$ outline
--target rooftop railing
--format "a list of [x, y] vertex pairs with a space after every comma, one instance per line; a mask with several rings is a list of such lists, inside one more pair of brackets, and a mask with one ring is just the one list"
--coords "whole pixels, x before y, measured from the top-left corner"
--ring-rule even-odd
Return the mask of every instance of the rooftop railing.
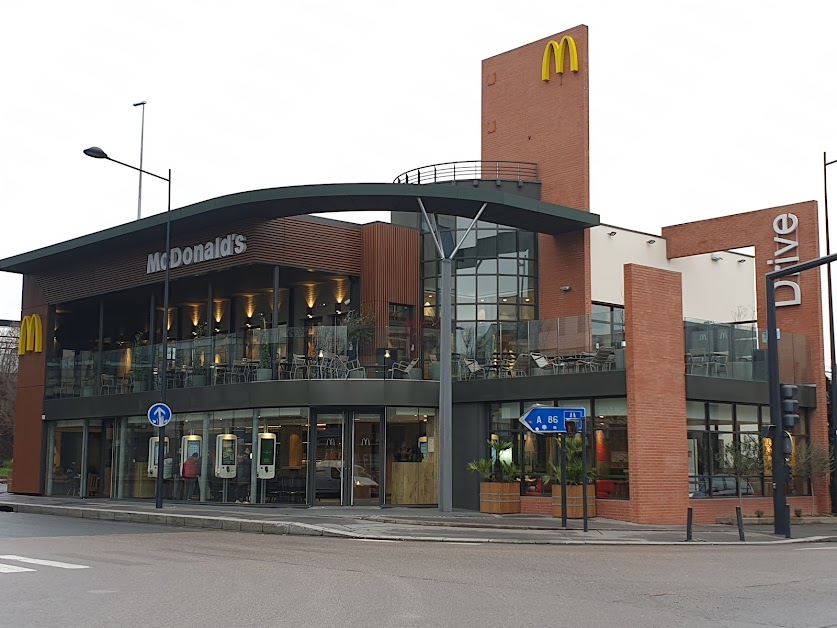
[[[684, 323], [686, 352], [685, 363], [686, 374], [751, 381], [767, 381], [767, 331], [759, 329], [756, 323], [719, 323], [686, 319]], [[784, 383], [806, 384], [815, 381], [811, 364], [810, 341], [805, 335], [781, 332], [778, 339], [780, 380]]]
[[409, 184], [427, 184], [463, 180], [488, 180], [530, 182], [539, 182], [537, 163], [508, 161], [460, 161], [435, 164], [413, 169], [403, 173], [394, 179], [394, 183]]

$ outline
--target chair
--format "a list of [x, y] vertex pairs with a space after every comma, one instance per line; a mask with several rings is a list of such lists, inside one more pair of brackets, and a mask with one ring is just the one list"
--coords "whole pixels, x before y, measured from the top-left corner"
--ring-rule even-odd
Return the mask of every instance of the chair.
[[529, 370], [531, 359], [531, 355], [527, 353], [520, 353], [509, 368], [509, 375], [513, 377], [525, 377], [529, 375]]
[[723, 373], [724, 376], [728, 376], [728, 369], [727, 365], [728, 359], [728, 354], [716, 353], [712, 355], [711, 360], [707, 364], [709, 375], [719, 377]]
[[303, 379], [307, 378], [307, 364], [304, 355], [294, 354], [293, 355], [291, 366], [291, 378], [294, 379], [302, 378]]
[[485, 378], [485, 370], [475, 359], [469, 358], [463, 358], [464, 371], [465, 379], [475, 379], [479, 376]]
[[704, 376], [708, 374], [709, 364], [709, 360], [706, 351], [702, 350], [697, 350], [687, 354], [687, 365], [689, 374], [694, 374], [696, 369], [703, 372]]
[[539, 371], [551, 371], [552, 375], [558, 371], [559, 365], [555, 361], [547, 359], [544, 355], [537, 353], [532, 353], [531, 357]]
[[86, 494], [88, 498], [89, 497], [99, 496], [100, 475], [96, 474], [89, 474], [87, 480], [87, 490]]
[[114, 375], [101, 374], [100, 394], [108, 394], [115, 393], [117, 389], [116, 380]]
[[597, 371], [608, 370], [614, 364], [611, 361], [611, 356], [615, 356], [615, 351], [613, 347], [599, 347], [594, 354], [589, 354], [578, 361], [580, 368], [584, 368], [589, 371]]
[[387, 372], [390, 379], [395, 379], [395, 372], [401, 373], [401, 378], [413, 379], [412, 373], [419, 361], [418, 356], [408, 363], [403, 361], [394, 363]]

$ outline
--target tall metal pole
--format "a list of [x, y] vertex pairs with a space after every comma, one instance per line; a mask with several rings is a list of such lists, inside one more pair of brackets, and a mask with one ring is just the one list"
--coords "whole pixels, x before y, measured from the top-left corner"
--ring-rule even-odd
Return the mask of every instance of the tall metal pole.
[[440, 440], [439, 471], [440, 475], [439, 486], [439, 511], [444, 512], [452, 512], [452, 354], [451, 345], [452, 323], [452, 259], [443, 255], [440, 260], [441, 279], [440, 312], [440, 364], [439, 424]]
[[768, 341], [768, 376], [769, 404], [772, 421], [774, 427], [772, 441], [772, 459], [774, 522], [774, 534], [786, 534], [790, 522], [787, 516], [785, 488], [786, 483], [784, 457], [780, 454], [783, 450], [783, 438], [784, 430], [780, 400], [779, 361], [775, 291], [775, 280], [769, 272], [766, 276], [767, 323]]
[[134, 107], [141, 106], [142, 108], [141, 137], [140, 157], [139, 166], [139, 184], [138, 199], [137, 220], [141, 219], [141, 202], [143, 166], [144, 130], [144, 117], [146, 101], [141, 101], [133, 105]]
[[[826, 267], [827, 273], [827, 287], [831, 368], [830, 389], [829, 442], [833, 442], [837, 447], [837, 442], [833, 441], [837, 427], [837, 348], [835, 348], [835, 331], [831, 265], [829, 263]], [[828, 162], [826, 152], [823, 152], [823, 172], [826, 255], [831, 255], [828, 200], [827, 189], [827, 166], [837, 163], [837, 160]], [[834, 510], [835, 484], [837, 477], [837, 471], [832, 470], [831, 490], [832, 494], [832, 510]]]
[[[171, 169], [168, 169], [168, 198], [166, 220], [166, 236], [165, 253], [166, 261], [164, 281], [163, 310], [164, 309], [162, 320], [163, 324], [162, 335], [163, 347], [162, 345], [161, 382], [160, 402], [166, 404], [168, 353], [167, 351], [168, 337], [170, 259], [171, 193]], [[163, 501], [163, 483], [165, 452], [165, 427], [161, 425], [158, 429], [159, 442], [156, 487], [156, 498], [155, 507], [161, 510]]]

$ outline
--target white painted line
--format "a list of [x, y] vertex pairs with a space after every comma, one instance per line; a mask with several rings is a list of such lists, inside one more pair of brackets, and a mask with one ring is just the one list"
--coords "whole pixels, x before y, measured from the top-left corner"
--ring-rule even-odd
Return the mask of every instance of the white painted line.
[[67, 569], [86, 569], [90, 568], [89, 566], [46, 560], [29, 558], [15, 555], [0, 555], [0, 560], [8, 560], [30, 564]]
[[7, 573], [32, 572], [36, 570], [23, 567], [16, 566], [10, 565], [0, 564], [0, 574]]
[[824, 547], [811, 547], [797, 548], [793, 548], [797, 551], [821, 550], [837, 550], [837, 546], [828, 546]]
[[397, 543], [398, 541], [397, 540], [385, 539], [357, 539], [366, 542], [374, 542], [393, 543]]

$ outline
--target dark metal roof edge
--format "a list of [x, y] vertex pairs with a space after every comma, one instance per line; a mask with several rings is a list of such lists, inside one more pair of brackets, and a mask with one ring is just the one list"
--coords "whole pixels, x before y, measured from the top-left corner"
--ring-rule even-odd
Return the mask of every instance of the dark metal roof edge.
[[[385, 183], [344, 183], [340, 184], [321, 184], [252, 190], [213, 198], [172, 210], [171, 215], [172, 222], [198, 216], [220, 209], [243, 205], [271, 202], [308, 201], [305, 216], [316, 213], [370, 210], [364, 204], [363, 197], [384, 199], [390, 196], [393, 200], [392, 211], [418, 211], [417, 207], [405, 207], [394, 199], [422, 198], [427, 199], [457, 199], [471, 203], [488, 203], [578, 223], [580, 229], [600, 225], [599, 215], [588, 212], [507, 193], [453, 186], [426, 186]], [[166, 211], [158, 214], [0, 260], [0, 271], [26, 273], [24, 266], [49, 257], [164, 225], [166, 221]], [[336, 209], [329, 204], [324, 208], [311, 207], [312, 201], [334, 199], [343, 197], [347, 200], [342, 208]], [[433, 212], [432, 203], [425, 203], [428, 211]]]

